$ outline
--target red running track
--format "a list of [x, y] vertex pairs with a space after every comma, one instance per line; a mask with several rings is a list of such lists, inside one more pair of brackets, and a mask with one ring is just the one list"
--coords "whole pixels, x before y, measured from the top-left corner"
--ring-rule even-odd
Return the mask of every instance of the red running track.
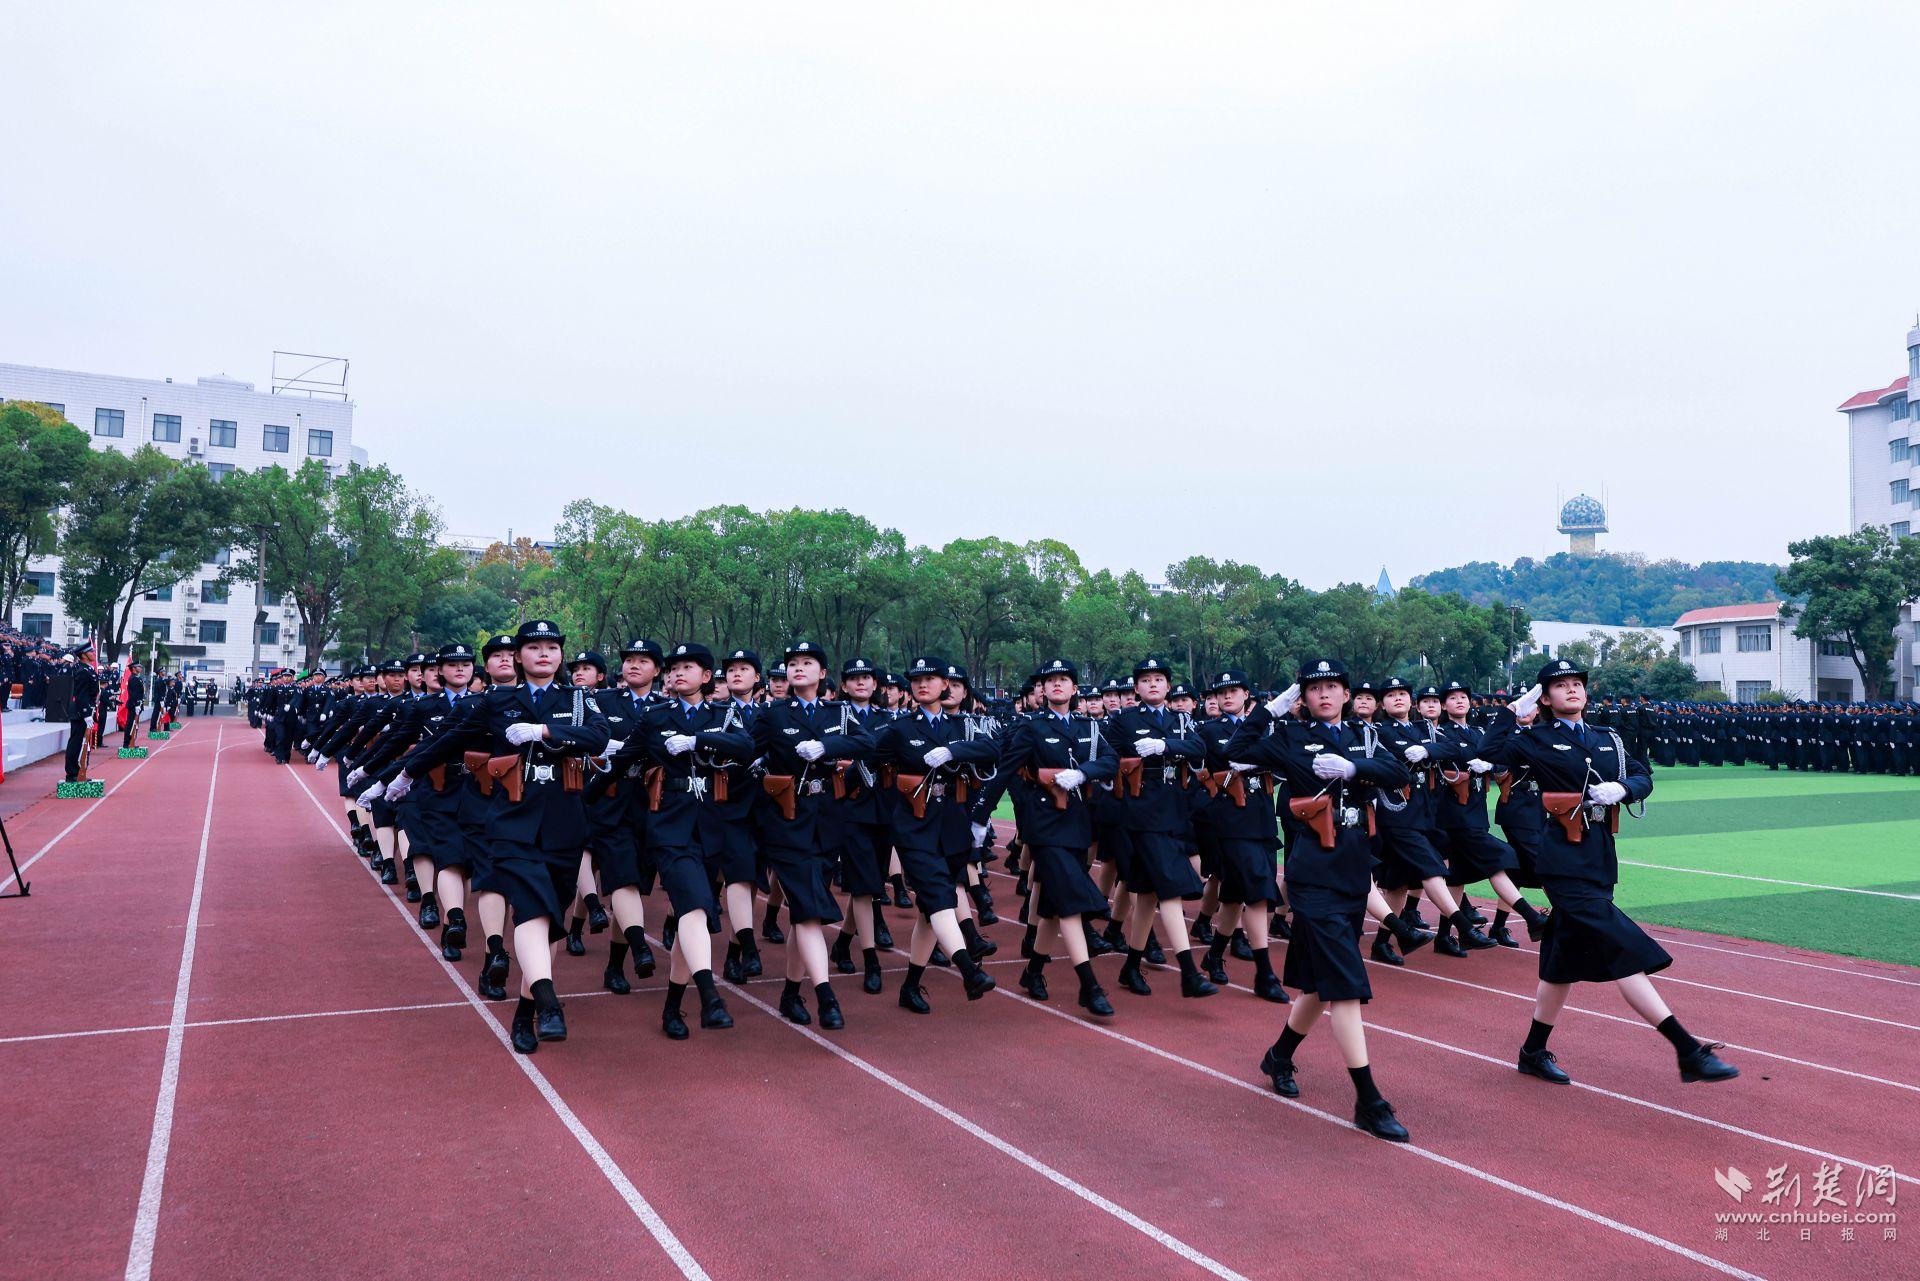
[[[1920, 1196], [1911, 1154], [1920, 1150], [1920, 971], [1663, 929], [1678, 960], [1663, 989], [1690, 1028], [1731, 1044], [1745, 1075], [1724, 1086], [1681, 1086], [1666, 1046], [1606, 989], [1580, 990], [1554, 1041], [1577, 1086], [1558, 1090], [1513, 1072], [1533, 984], [1531, 955], [1489, 951], [1459, 962], [1422, 952], [1404, 971], [1375, 966], [1370, 1045], [1376, 1077], [1415, 1137], [1406, 1149], [1363, 1137], [1346, 1123], [1352, 1091], [1324, 1030], [1302, 1048], [1299, 1103], [1277, 1099], [1255, 1069], [1283, 1014], [1239, 987], [1206, 1001], [1181, 1001], [1173, 972], [1156, 972], [1150, 999], [1118, 991], [1112, 958], [1098, 963], [1120, 1013], [1102, 1027], [1080, 1017], [1064, 961], [1052, 967], [1056, 998], [1039, 1006], [1012, 984], [1019, 926], [993, 926], [1000, 991], [969, 1004], [950, 974], [933, 971], [928, 1019], [897, 1009], [898, 955], [881, 998], [838, 982], [850, 1026], [836, 1035], [791, 1027], [771, 1011], [777, 978], [730, 994], [738, 1027], [670, 1044], [657, 1031], [662, 974], [623, 999], [599, 991], [606, 935], [582, 959], [560, 958], [572, 1039], [521, 1060], [504, 1043], [506, 1013], [472, 996], [473, 958], [449, 967], [346, 844], [330, 776], [273, 766], [243, 722], [196, 720], [146, 762], [104, 762], [106, 801], [31, 803], [8, 821], [34, 897], [0, 904], [6, 968], [0, 1063], [15, 1108], [0, 1138], [0, 1277], [387, 1277], [447, 1271], [585, 1277], [759, 1277], [966, 1274], [1126, 1277], [1446, 1276], [1485, 1271], [1564, 1277], [1913, 1275], [1913, 1245], [1863, 1225], [1845, 1242], [1838, 1227], [1731, 1227], [1717, 1240], [1715, 1214], [1760, 1209], [1769, 1168], [1800, 1175], [1805, 1209], [1821, 1165], [1836, 1167], [1849, 1211], [1864, 1167], [1894, 1165], [1896, 1195]], [[1757, 1185], [1738, 1205], [1714, 1181], [1730, 1165]], [[767, 974], [782, 973], [782, 948], [767, 946]], [[1009, 919], [1011, 881], [993, 881]], [[904, 944], [909, 914], [890, 913]]]

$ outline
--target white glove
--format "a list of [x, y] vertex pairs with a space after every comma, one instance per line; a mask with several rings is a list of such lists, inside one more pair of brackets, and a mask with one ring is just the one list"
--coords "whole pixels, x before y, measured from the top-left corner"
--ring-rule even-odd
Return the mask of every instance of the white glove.
[[824, 754], [824, 745], [818, 740], [806, 740], [795, 745], [795, 754], [804, 761], [811, 762], [819, 760]]
[[1294, 683], [1268, 701], [1265, 705], [1270, 714], [1277, 719], [1283, 718], [1289, 714], [1298, 703], [1300, 692], [1298, 683]]
[[976, 848], [982, 845], [990, 830], [988, 824], [978, 823], [972, 823], [970, 827], [973, 843]]
[[623, 740], [611, 739], [610, 738], [602, 754], [603, 758], [609, 758], [620, 753], [624, 748], [625, 744]]
[[518, 746], [543, 739], [545, 732], [545, 726], [537, 723], [521, 722], [509, 725], [504, 733], [509, 743]]
[[1409, 763], [1416, 764], [1424, 762], [1428, 756], [1427, 748], [1417, 744], [1406, 749], [1405, 758]]
[[1243, 762], [1230, 762], [1229, 765], [1231, 770], [1236, 773], [1242, 773], [1257, 771], [1260, 767], [1254, 764]]
[[937, 768], [951, 762], [953, 758], [949, 749], [944, 746], [937, 746], [925, 754], [924, 759], [925, 765], [930, 768]]
[[318, 758], [318, 753], [314, 750], [310, 750], [305, 754], [305, 758], [310, 764], [315, 762]]
[[383, 784], [376, 781], [373, 785], [357, 796], [356, 803], [362, 806], [368, 806], [375, 800], [385, 795], [386, 789]]
[[1509, 710], [1518, 718], [1529, 715], [1537, 709], [1542, 695], [1542, 686], [1536, 683], [1517, 698], [1508, 703]]
[[1068, 768], [1059, 771], [1056, 775], [1055, 781], [1058, 786], [1071, 790], [1082, 786], [1085, 781], [1085, 774], [1078, 769]]
[[320, 756], [316, 755], [313, 762], [316, 770], [324, 772], [331, 763], [331, 758], [324, 756]]
[[408, 794], [413, 784], [413, 779], [407, 772], [401, 771], [391, 784], [386, 785], [384, 795], [389, 802], [397, 802]]
[[1479, 758], [1472, 758], [1467, 763], [1471, 774], [1482, 775], [1492, 772], [1494, 767], [1491, 763]]
[[1324, 751], [1315, 755], [1312, 766], [1313, 772], [1317, 777], [1328, 780], [1353, 778], [1358, 768], [1344, 756], [1332, 752]]
[[1138, 755], [1143, 758], [1155, 756], [1164, 753], [1166, 745], [1164, 740], [1149, 737], [1136, 740], [1134, 746]]
[[1593, 785], [1588, 790], [1588, 798], [1597, 803], [1610, 805], [1620, 803], [1626, 799], [1627, 792], [1624, 786], [1617, 782], [1608, 781]]
[[697, 740], [693, 735], [673, 734], [666, 738], [664, 745], [668, 753], [675, 756], [687, 753], [695, 747]]
[[365, 770], [355, 766], [348, 774], [345, 781], [349, 791], [355, 788], [366, 779]]

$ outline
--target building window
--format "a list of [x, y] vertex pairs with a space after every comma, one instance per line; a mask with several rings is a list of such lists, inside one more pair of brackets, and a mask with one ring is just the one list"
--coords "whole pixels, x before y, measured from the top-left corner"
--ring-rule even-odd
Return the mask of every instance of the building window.
[[1772, 626], [1768, 624], [1737, 625], [1737, 652], [1770, 652], [1772, 648]]
[[1690, 657], [1692, 652], [1692, 634], [1683, 630], [1680, 634], [1680, 657]]
[[208, 619], [199, 623], [199, 641], [207, 644], [216, 643], [224, 643], [227, 638], [227, 621]]
[[65, 408], [64, 404], [52, 402], [38, 402], [44, 407], [49, 409], [65, 417]]
[[170, 640], [170, 619], [147, 617], [142, 619], [140, 631], [157, 637], [160, 641], [165, 642]]
[[151, 594], [153, 600], [160, 601], [172, 601], [174, 588], [171, 584], [155, 589]]
[[1911, 536], [1911, 522], [1902, 521], [1893, 523], [1890, 528], [1891, 535], [1896, 539], [1905, 538]]
[[1718, 627], [1702, 628], [1698, 634], [1699, 651], [1702, 655], [1721, 652], [1722, 629]]
[[1920, 345], [1908, 347], [1909, 359], [1909, 379], [1920, 383]]
[[181, 439], [181, 419], [179, 415], [155, 414], [153, 417], [152, 438], [155, 442], [172, 443], [179, 443]]
[[1771, 681], [1738, 681], [1736, 685], [1736, 699], [1741, 702], [1754, 702], [1764, 695], [1772, 692]]
[[307, 434], [307, 454], [311, 456], [330, 457], [333, 451], [333, 432], [329, 430], [310, 429]]
[[290, 446], [290, 428], [285, 426], [265, 425], [263, 429], [263, 449], [268, 452], [288, 453]]
[[1889, 403], [1895, 420], [1907, 420], [1910, 415], [1910, 401], [1904, 397], [1900, 397]]
[[52, 638], [52, 615], [48, 613], [24, 613], [22, 617], [21, 630], [25, 635], [41, 638]]
[[1895, 505], [1911, 505], [1910, 494], [1910, 482], [1904, 478], [1890, 482], [1890, 500]]
[[215, 552], [210, 563], [219, 567], [228, 567], [231, 562], [231, 549], [223, 547]]
[[50, 598], [54, 593], [56, 586], [55, 572], [49, 570], [27, 571], [23, 576], [22, 583], [24, 594], [30, 597]]
[[279, 622], [265, 622], [258, 625], [258, 642], [262, 645], [274, 645], [278, 643], [280, 626]]
[[206, 465], [211, 478], [217, 482], [224, 479], [235, 471], [235, 464], [211, 462]]
[[124, 411], [116, 409], [96, 409], [95, 435], [105, 437], [124, 437], [125, 419]]
[[1823, 657], [1845, 658], [1849, 659], [1853, 657], [1852, 647], [1844, 641], [1822, 640], [1818, 646], [1818, 654]]
[[227, 585], [217, 580], [205, 580], [202, 585], [201, 596], [203, 601], [208, 604], [224, 604], [229, 602], [229, 589]]
[[1911, 458], [1909, 441], [1906, 437], [1889, 442], [1890, 462], [1897, 465], [1908, 462]]
[[237, 448], [237, 423], [231, 420], [215, 420], [210, 420], [209, 433], [209, 442], [212, 447]]

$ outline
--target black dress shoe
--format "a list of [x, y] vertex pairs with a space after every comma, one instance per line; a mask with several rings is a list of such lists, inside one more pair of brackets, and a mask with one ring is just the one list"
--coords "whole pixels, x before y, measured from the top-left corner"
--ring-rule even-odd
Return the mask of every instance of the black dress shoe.
[[1464, 909], [1468, 912], [1470, 923], [1476, 926], [1485, 925], [1488, 919], [1478, 907], [1468, 906]]
[[418, 924], [422, 930], [432, 930], [438, 928], [442, 922], [442, 915], [438, 904], [433, 902], [423, 902], [417, 917]]
[[627, 995], [631, 993], [631, 987], [620, 966], [610, 965], [603, 971], [603, 985], [607, 991], [617, 995]]
[[1290, 999], [1277, 975], [1270, 973], [1256, 977], [1253, 991], [1260, 999], [1279, 1004], [1291, 1004]]
[[783, 944], [788, 940], [775, 917], [769, 916], [762, 923], [761, 937], [770, 943]]
[[845, 1025], [845, 1019], [841, 1008], [836, 999], [832, 998], [820, 999], [818, 1023], [822, 1030], [842, 1030]]
[[1114, 949], [1101, 934], [1088, 927], [1086, 931], [1086, 938], [1090, 957], [1095, 957], [1113, 954]]
[[977, 1001], [997, 986], [995, 979], [984, 969], [976, 968], [973, 974], [964, 979], [964, 987], [968, 1001]]
[[1545, 932], [1548, 919], [1551, 914], [1551, 910], [1546, 913], [1537, 914], [1537, 924], [1533, 921], [1526, 922], [1526, 930], [1530, 941], [1539, 941]]
[[880, 994], [883, 989], [883, 973], [877, 957], [865, 963], [862, 985], [863, 991], [869, 994]]
[[1436, 952], [1443, 955], [1456, 958], [1465, 958], [1468, 953], [1454, 938], [1452, 932], [1448, 931], [1439, 935], [1433, 945]]
[[796, 994], [791, 996], [783, 994], [779, 1000], [778, 1007], [780, 1014], [791, 1022], [802, 1026], [811, 1025], [812, 1019], [802, 998]]
[[505, 951], [489, 952], [484, 965], [482, 977], [484, 983], [496, 988], [503, 987], [509, 972], [509, 957]]
[[586, 945], [580, 931], [580, 921], [575, 921], [573, 927], [567, 931], [565, 950], [571, 956], [579, 957], [586, 955]]
[[911, 908], [914, 904], [905, 889], [895, 889], [893, 897], [893, 906], [902, 910]]
[[690, 1031], [682, 1013], [678, 1009], [665, 1011], [662, 1017], [662, 1030], [669, 1039], [684, 1040], [689, 1039]]
[[952, 965], [951, 959], [943, 949], [936, 945], [929, 955], [928, 966], [946, 968]]
[[394, 885], [399, 883], [400, 879], [391, 861], [386, 861], [383, 865], [379, 878], [382, 885]]
[[1133, 994], [1143, 996], [1151, 995], [1151, 989], [1140, 970], [1132, 967], [1123, 966], [1118, 976], [1118, 981], [1123, 988]]
[[1290, 925], [1284, 914], [1276, 912], [1272, 916], [1270, 922], [1270, 937], [1285, 941], [1290, 941], [1292, 937]]
[[897, 1003], [904, 1009], [917, 1014], [929, 1014], [931, 1008], [925, 997], [923, 988], [918, 985], [902, 984]]
[[977, 906], [976, 912], [980, 925], [989, 926], [999, 923], [1001, 919], [990, 905], [982, 908]]
[[456, 962], [462, 959], [462, 949], [448, 945], [443, 940], [440, 950], [443, 959], [452, 962]]
[[1111, 921], [1101, 936], [1111, 951], [1122, 952], [1126, 951], [1126, 943], [1122, 926], [1117, 921]]
[[1217, 935], [1217, 931], [1212, 922], [1204, 919], [1196, 922], [1190, 930], [1191, 940], [1197, 944], [1210, 944]]
[[1224, 987], [1230, 983], [1230, 977], [1225, 968], [1223, 961], [1212, 961], [1212, 964], [1203, 964], [1203, 970], [1208, 980], [1217, 986]]
[[1275, 1093], [1286, 1098], [1298, 1098], [1300, 1093], [1295, 1077], [1295, 1067], [1291, 1060], [1278, 1058], [1273, 1048], [1269, 1047], [1260, 1063], [1260, 1071], [1268, 1077]]
[[504, 985], [489, 984], [483, 979], [477, 986], [476, 990], [481, 999], [491, 1001], [497, 1001], [504, 1000], [506, 995]]
[[1221, 990], [1203, 974], [1196, 972], [1191, 974], [1183, 973], [1181, 977], [1181, 994], [1183, 998], [1201, 998], [1216, 994]]
[[1049, 1000], [1050, 996], [1044, 973], [1023, 969], [1018, 979], [1019, 986], [1034, 1000], [1044, 1002]]
[[567, 1030], [562, 1007], [557, 1003], [551, 1007], [537, 1009], [535, 1021], [538, 1039], [542, 1041], [560, 1042], [567, 1040]]
[[1498, 946], [1511, 949], [1518, 949], [1520, 945], [1506, 925], [1503, 924], [1488, 932], [1487, 936]]
[[590, 932], [596, 934], [605, 932], [610, 927], [610, 917], [603, 903], [595, 902], [588, 910], [587, 924]]
[[1524, 1048], [1519, 1052], [1517, 1064], [1519, 1072], [1556, 1085], [1565, 1085], [1571, 1082], [1570, 1075], [1558, 1066], [1554, 1054], [1548, 1050], [1530, 1051]]
[[517, 1010], [511, 1022], [511, 1043], [514, 1051], [523, 1055], [530, 1055], [537, 1051], [540, 1042], [535, 1030], [534, 1014], [532, 1010]]
[[709, 1001], [703, 1003], [700, 1019], [700, 1023], [703, 1029], [729, 1029], [734, 1027], [734, 1022], [722, 997], [717, 995]]
[[1382, 1099], [1369, 1103], [1356, 1103], [1354, 1119], [1356, 1126], [1367, 1133], [1388, 1141], [1404, 1143], [1410, 1141], [1409, 1131], [1398, 1121], [1390, 1104]]
[[1739, 1076], [1739, 1069], [1716, 1056], [1713, 1051], [1723, 1047], [1718, 1043], [1700, 1043], [1694, 1052], [1679, 1057], [1680, 1074], [1683, 1082], [1718, 1081], [1733, 1079]]
[[762, 958], [758, 949], [750, 941], [741, 948], [741, 968], [744, 975], [748, 978], [756, 978], [762, 976], [764, 971]]
[[848, 950], [843, 950], [834, 954], [831, 959], [835, 971], [842, 974], [852, 974], [858, 972]]
[[1376, 932], [1375, 938], [1369, 953], [1370, 959], [1379, 963], [1398, 967], [1404, 965], [1404, 960], [1394, 948], [1393, 942], [1386, 931]]
[[443, 932], [443, 946], [451, 947], [457, 950], [466, 947], [467, 925], [463, 909], [453, 908], [445, 912], [445, 924]]
[[1148, 964], [1157, 965], [1166, 965], [1166, 952], [1156, 938], [1150, 933], [1144, 959]]
[[1244, 930], [1236, 929], [1230, 938], [1229, 949], [1229, 954], [1235, 958], [1243, 961], [1250, 962], [1254, 960], [1254, 954]]
[[739, 984], [744, 983], [746, 976], [738, 943], [729, 945], [723, 965], [722, 976], [728, 983]]
[[1104, 990], [1096, 985], [1081, 992], [1078, 999], [1079, 1006], [1098, 1017], [1113, 1017], [1114, 1010]]
[[882, 950], [891, 950], [894, 946], [894, 939], [889, 930], [883, 921], [876, 920], [875, 927], [875, 947]]
[[979, 935], [977, 944], [970, 944], [969, 949], [977, 961], [993, 955], [998, 952], [998, 944], [984, 935]]
[[639, 947], [632, 951], [631, 955], [636, 975], [644, 980], [655, 973], [657, 962], [653, 950], [643, 939]]

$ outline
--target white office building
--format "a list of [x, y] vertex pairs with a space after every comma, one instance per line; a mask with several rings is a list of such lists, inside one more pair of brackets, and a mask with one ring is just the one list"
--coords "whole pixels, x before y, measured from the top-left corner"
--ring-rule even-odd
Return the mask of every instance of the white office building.
[[1845, 643], [1802, 639], [1794, 634], [1794, 622], [1780, 618], [1781, 601], [1693, 609], [1680, 616], [1673, 629], [1679, 633], [1679, 656], [1691, 664], [1702, 684], [1721, 689], [1731, 700], [1747, 702], [1776, 691], [1792, 700], [1855, 701], [1864, 697], [1857, 668]]
[[[48, 404], [89, 435], [95, 447], [131, 452], [149, 443], [170, 455], [202, 465], [217, 476], [278, 464], [293, 470], [311, 457], [338, 471], [367, 457], [353, 442], [353, 405], [342, 390], [328, 397], [285, 383], [275, 391], [260, 391], [251, 383], [218, 375], [188, 383], [0, 364], [0, 399]], [[156, 594], [159, 599], [135, 601], [127, 632], [157, 630], [179, 667], [210, 674], [248, 676], [254, 648], [255, 589], [243, 583], [224, 591], [213, 582], [233, 553], [226, 548], [213, 561]], [[84, 643], [90, 622], [67, 615], [59, 593], [61, 567], [58, 558], [39, 558], [29, 565], [34, 596], [17, 602], [9, 625], [63, 644]], [[266, 602], [266, 620], [260, 627], [260, 662], [263, 669], [296, 664], [304, 655], [298, 619], [289, 600]]]
[[[1850, 461], [1850, 527], [1885, 525], [1897, 536], [1911, 536], [1920, 513], [1920, 417], [1909, 389], [1920, 395], [1920, 325], [1906, 334], [1908, 373], [1883, 387], [1858, 392], [1837, 407], [1847, 418]], [[1913, 698], [1920, 671], [1916, 671], [1916, 607], [1909, 601], [1898, 624], [1893, 668], [1896, 690], [1886, 691], [1890, 697]]]

